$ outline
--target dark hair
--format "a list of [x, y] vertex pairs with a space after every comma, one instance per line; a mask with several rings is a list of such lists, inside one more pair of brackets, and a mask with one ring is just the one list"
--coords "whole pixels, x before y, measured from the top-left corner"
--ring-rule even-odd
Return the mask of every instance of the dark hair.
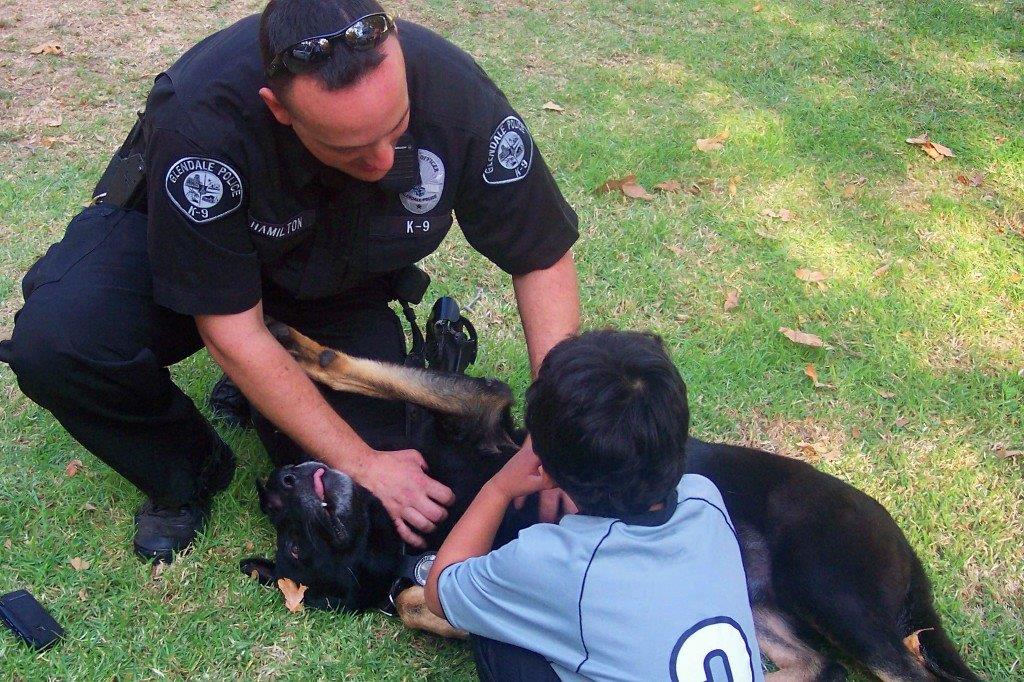
[[[268, 68], [275, 56], [284, 49], [309, 37], [335, 32], [364, 16], [384, 11], [375, 0], [270, 0], [260, 18], [259, 39], [264, 71]], [[379, 48], [358, 52], [340, 46], [332, 52], [331, 58], [310, 73], [328, 90], [338, 90], [354, 83], [381, 63], [385, 57]], [[268, 86], [280, 96], [285, 94], [296, 75], [283, 68], [275, 77], [268, 79]]]
[[618, 518], [644, 512], [665, 499], [681, 478], [685, 465], [684, 445], [688, 434], [689, 417], [685, 383], [666, 352], [660, 338], [650, 333], [605, 330], [589, 332], [560, 342], [547, 354], [536, 379], [527, 392], [525, 420], [534, 448], [546, 471], [586, 514]]

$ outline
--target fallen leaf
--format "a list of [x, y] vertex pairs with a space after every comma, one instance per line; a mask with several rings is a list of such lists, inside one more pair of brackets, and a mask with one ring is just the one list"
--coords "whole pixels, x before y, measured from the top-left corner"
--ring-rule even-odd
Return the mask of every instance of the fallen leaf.
[[923, 151], [932, 159], [938, 161], [948, 157], [954, 157], [955, 155], [953, 151], [945, 145], [929, 140], [927, 132], [920, 136], [906, 139], [907, 143], [918, 146]]
[[167, 565], [164, 561], [158, 561], [152, 565], [151, 572], [151, 580], [155, 581], [160, 579]]
[[728, 291], [724, 304], [724, 311], [728, 312], [738, 307], [739, 303], [740, 292], [734, 288]]
[[736, 197], [738, 190], [738, 185], [740, 180], [740, 176], [733, 176], [729, 179], [728, 188], [728, 192], [731, 197]]
[[82, 571], [87, 570], [91, 566], [91, 562], [84, 560], [79, 557], [74, 557], [70, 562], [71, 566], [77, 571]]
[[762, 11], [764, 6], [760, 3], [756, 3], [753, 7], [753, 12], [758, 13]]
[[1011, 272], [1008, 277], [1010, 283], [1017, 283], [1021, 282], [1024, 277], [1021, 273], [1015, 272]]
[[780, 327], [778, 331], [791, 341], [800, 345], [818, 348], [825, 348], [825, 343], [821, 338], [813, 334], [803, 332], [784, 327]]
[[900, 417], [895, 420], [894, 425], [898, 428], [902, 428], [909, 423], [909, 419], [905, 417]]
[[1006, 446], [1002, 444], [996, 444], [993, 448], [993, 450], [998, 457], [1002, 459], [1013, 459], [1024, 456], [1024, 450], [1013, 450], [1006, 448]]
[[794, 213], [788, 209], [783, 208], [777, 211], [772, 209], [765, 209], [761, 211], [761, 215], [772, 218], [780, 219], [784, 222], [792, 221], [795, 217]]
[[696, 139], [696, 146], [700, 151], [705, 152], [715, 151], [723, 149], [725, 141], [729, 138], [729, 130], [723, 130], [713, 137], [709, 138]]
[[872, 276], [877, 278], [883, 276], [890, 270], [892, 266], [892, 262], [886, 262], [872, 272]]
[[858, 187], [856, 184], [848, 184], [844, 189], [841, 195], [844, 200], [849, 200], [855, 198]]
[[962, 175], [957, 175], [957, 181], [961, 184], [972, 187], [978, 187], [982, 185], [984, 180], [984, 174], [978, 172], [969, 177]]
[[63, 124], [63, 120], [62, 115], [58, 113], [55, 118], [54, 118], [45, 122], [48, 127], [59, 127]]
[[63, 47], [61, 44], [53, 42], [49, 42], [47, 43], [42, 43], [31, 50], [31, 54], [39, 55], [44, 54], [59, 56], [64, 54]]
[[891, 399], [895, 397], [895, 393], [888, 391], [877, 389], [872, 387], [872, 391], [873, 390], [881, 397], [885, 399]]
[[804, 372], [812, 381], [814, 388], [836, 389], [834, 385], [821, 382], [814, 364], [812, 363], [808, 363], [805, 368]]
[[665, 244], [666, 248], [673, 252], [676, 256], [680, 257], [684, 257], [686, 253], [685, 250], [678, 246], [669, 244]]
[[657, 184], [653, 186], [653, 189], [667, 193], [672, 193], [680, 191], [682, 188], [682, 184], [676, 180], [669, 180]]
[[88, 593], [84, 588], [79, 591], [78, 595], [79, 599], [83, 602], [87, 601], [88, 597]]
[[1001, 135], [997, 135], [994, 139], [997, 144], [1001, 145], [1008, 141], [1009, 137]]
[[303, 610], [303, 601], [307, 586], [297, 584], [290, 579], [286, 578], [277, 579], [277, 586], [283, 594], [285, 598], [285, 605], [288, 610], [294, 614]]
[[624, 183], [621, 188], [622, 193], [626, 196], [633, 199], [640, 199], [648, 201], [653, 200], [655, 197], [648, 192], [645, 188], [633, 181], [634, 182]]
[[852, 427], [851, 430], [851, 437], [859, 439], [862, 435], [861, 429], [857, 427]]
[[921, 650], [921, 645], [919, 641], [919, 633], [932, 630], [935, 628], [923, 628], [915, 631], [903, 639], [903, 644], [915, 658], [922, 667], [927, 667], [926, 661]]
[[636, 178], [635, 174], [631, 174], [619, 179], [610, 178], [597, 188], [595, 189], [595, 193], [600, 194], [616, 191], [620, 191], [624, 183], [629, 182], [635, 182]]
[[253, 542], [250, 540], [251, 541], [246, 541], [245, 545], [245, 549], [248, 553], [249, 552], [253, 551], [255, 546]]
[[548, 101], [543, 105], [542, 109], [546, 110], [560, 113], [564, 111], [564, 108], [552, 101]]
[[83, 504], [82, 509], [83, 511], [87, 511], [89, 512], [94, 511], [98, 508], [94, 504], [90, 502], [87, 502]]
[[65, 472], [67, 477], [72, 477], [76, 475], [83, 468], [83, 464], [81, 460], [77, 459], [70, 460], [66, 466]]
[[810, 283], [821, 283], [828, 279], [829, 276], [819, 271], [813, 271], [802, 268], [797, 268], [794, 274], [799, 280]]

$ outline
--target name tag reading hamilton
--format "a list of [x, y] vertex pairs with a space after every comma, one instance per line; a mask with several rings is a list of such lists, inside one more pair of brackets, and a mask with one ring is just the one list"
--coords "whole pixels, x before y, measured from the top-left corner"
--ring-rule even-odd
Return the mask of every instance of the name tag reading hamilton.
[[270, 222], [261, 220], [251, 215], [249, 217], [249, 228], [254, 234], [277, 240], [281, 240], [296, 234], [314, 225], [316, 210], [310, 209], [299, 214], [285, 222]]
[[168, 171], [165, 180], [165, 190], [172, 203], [190, 220], [200, 225], [228, 215], [242, 206], [243, 188], [239, 174], [227, 164], [213, 159], [197, 157], [184, 157], [173, 164]]

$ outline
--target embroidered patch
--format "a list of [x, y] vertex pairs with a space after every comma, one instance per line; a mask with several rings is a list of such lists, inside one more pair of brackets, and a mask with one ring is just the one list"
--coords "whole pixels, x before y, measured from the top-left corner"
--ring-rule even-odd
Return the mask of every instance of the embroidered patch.
[[511, 183], [520, 180], [528, 174], [532, 163], [533, 150], [533, 141], [524, 123], [515, 116], [509, 116], [500, 123], [492, 134], [488, 146], [488, 160], [482, 177], [486, 183], [494, 185]]
[[243, 197], [243, 189], [240, 177], [234, 169], [222, 162], [208, 158], [192, 157], [184, 157], [173, 164], [168, 171], [165, 180], [165, 189], [173, 204], [192, 221], [199, 224], [206, 223], [230, 214], [241, 206]]
[[253, 233], [273, 239], [278, 240], [289, 237], [310, 227], [315, 221], [316, 211], [311, 209], [303, 212], [283, 223], [273, 223], [261, 220], [249, 215], [249, 228]]
[[419, 215], [429, 212], [437, 206], [441, 199], [444, 187], [445, 175], [445, 169], [442, 161], [436, 154], [424, 149], [418, 149], [421, 185], [399, 195], [403, 205], [409, 212]]

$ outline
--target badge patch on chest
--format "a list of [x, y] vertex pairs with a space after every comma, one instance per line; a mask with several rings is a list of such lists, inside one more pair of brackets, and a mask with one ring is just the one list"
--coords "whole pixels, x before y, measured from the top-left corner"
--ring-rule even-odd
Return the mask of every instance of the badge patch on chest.
[[168, 171], [165, 180], [165, 190], [172, 203], [192, 221], [199, 224], [206, 223], [225, 216], [235, 211], [242, 205], [243, 189], [239, 174], [231, 167], [219, 161], [207, 158], [195, 157], [184, 157], [173, 164]]
[[509, 116], [502, 121], [491, 135], [488, 145], [488, 160], [482, 177], [486, 183], [494, 185], [511, 183], [520, 180], [528, 174], [532, 163], [533, 150], [533, 141], [524, 123], [517, 116]]
[[440, 158], [432, 152], [424, 149], [418, 149], [421, 184], [399, 196], [403, 205], [409, 212], [419, 215], [429, 212], [439, 204], [443, 193], [445, 177], [445, 168]]

